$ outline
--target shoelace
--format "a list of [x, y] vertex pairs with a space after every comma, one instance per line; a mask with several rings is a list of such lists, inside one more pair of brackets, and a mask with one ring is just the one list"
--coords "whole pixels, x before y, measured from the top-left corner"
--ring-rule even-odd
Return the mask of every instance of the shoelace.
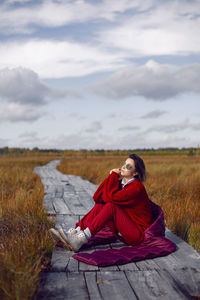
[[[70, 233], [74, 231], [75, 230], [77, 229], [71, 228], [66, 232], [69, 233]], [[76, 232], [77, 232], [77, 231], [76, 230]]]
[[78, 237], [76, 236], [84, 237], [82, 236], [86, 237], [85, 236], [84, 232], [79, 232], [77, 233], [71, 237], [72, 239], [72, 240], [76, 238]]

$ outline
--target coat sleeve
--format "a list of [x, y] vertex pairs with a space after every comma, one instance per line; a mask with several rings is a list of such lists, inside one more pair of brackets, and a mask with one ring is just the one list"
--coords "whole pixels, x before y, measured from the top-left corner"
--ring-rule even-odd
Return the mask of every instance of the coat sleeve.
[[104, 184], [103, 191], [103, 196], [104, 202], [111, 202], [117, 204], [121, 206], [124, 206], [136, 204], [140, 201], [140, 197], [139, 196], [142, 190], [142, 185], [139, 181], [134, 181], [133, 184], [129, 184], [127, 188], [128, 189], [119, 190], [119, 179], [118, 181], [119, 176], [116, 172], [112, 172], [110, 177], [108, 179]]
[[105, 184], [108, 180], [108, 178], [111, 176], [109, 175], [99, 186], [93, 196], [93, 200], [97, 203], [104, 203], [102, 196], [103, 195], [103, 191]]

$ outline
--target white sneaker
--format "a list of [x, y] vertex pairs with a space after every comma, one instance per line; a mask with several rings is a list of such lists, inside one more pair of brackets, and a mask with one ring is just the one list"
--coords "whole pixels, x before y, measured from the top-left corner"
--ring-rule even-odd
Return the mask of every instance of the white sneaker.
[[66, 240], [68, 244], [72, 249], [73, 251], [77, 252], [82, 246], [88, 242], [88, 239], [87, 239], [85, 234], [82, 230], [78, 232], [70, 235], [68, 236], [66, 236]]
[[77, 231], [75, 228], [70, 228], [65, 234], [62, 228], [59, 228], [58, 231], [61, 237], [67, 242], [67, 240], [68, 242], [67, 237], [69, 237], [74, 234], [78, 232]]
[[60, 234], [57, 232], [58, 231], [53, 228], [50, 228], [49, 231], [50, 234], [55, 243], [56, 243], [60, 241], [61, 241], [61, 239]]
[[49, 232], [55, 243], [62, 241], [60, 242], [62, 242], [65, 249], [68, 250], [73, 250], [71, 246], [65, 241], [59, 233], [58, 231], [53, 228], [51, 228], [50, 227]]

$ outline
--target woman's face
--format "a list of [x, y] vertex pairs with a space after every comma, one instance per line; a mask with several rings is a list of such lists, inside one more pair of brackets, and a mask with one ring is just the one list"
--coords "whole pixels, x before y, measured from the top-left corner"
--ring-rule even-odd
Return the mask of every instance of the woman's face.
[[122, 167], [121, 165], [121, 176], [126, 177], [132, 177], [138, 174], [135, 170], [135, 163], [133, 159], [129, 158], [127, 158], [123, 165]]

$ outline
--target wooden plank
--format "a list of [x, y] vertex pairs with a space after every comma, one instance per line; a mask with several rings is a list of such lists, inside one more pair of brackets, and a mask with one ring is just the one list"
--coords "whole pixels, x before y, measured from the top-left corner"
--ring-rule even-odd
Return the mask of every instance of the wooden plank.
[[75, 224], [79, 221], [79, 217], [74, 215], [66, 215], [68, 216], [60, 214], [56, 216], [56, 228], [62, 227], [65, 232], [66, 229], [66, 231], [70, 228], [75, 228]]
[[76, 176], [76, 177], [71, 178], [70, 184], [74, 187], [77, 193], [82, 192], [87, 192], [90, 196], [91, 197], [93, 196], [98, 186], [95, 185], [86, 180], [82, 179], [80, 176]]
[[90, 299], [91, 300], [101, 300], [102, 298], [97, 282], [97, 276], [96, 272], [85, 272], [84, 274], [86, 282], [89, 295]]
[[69, 183], [64, 185], [64, 196], [67, 196], [69, 194], [73, 194], [73, 195], [77, 193], [77, 192], [74, 185], [69, 181]]
[[52, 205], [52, 209], [50, 206], [46, 206], [46, 208], [44, 205], [44, 209], [46, 209], [47, 215], [50, 216], [56, 216], [56, 213]]
[[173, 270], [180, 269], [185, 269], [185, 265], [184, 261], [181, 261], [172, 255], [173, 253], [163, 257], [157, 257], [151, 260], [152, 261], [158, 265], [160, 269], [170, 270], [175, 269]]
[[155, 270], [148, 270], [144, 271], [140, 271], [136, 272], [124, 271], [138, 299], [153, 300], [158, 299], [167, 300], [171, 299], [176, 300], [180, 300], [193, 299], [189, 295], [185, 295], [173, 280], [162, 270]]
[[59, 185], [56, 186], [56, 190], [55, 197], [58, 198], [62, 198], [64, 193], [64, 189], [63, 185], [60, 185], [60, 180], [58, 180], [59, 184]]
[[55, 272], [51, 272], [49, 273], [43, 274], [43, 283], [42, 287], [40, 287], [39, 295], [37, 297], [38, 300], [44, 299], [53, 300], [62, 300], [60, 299], [66, 300], [64, 299], [75, 300], [83, 300], [89, 300], [89, 297], [87, 288], [85, 280], [83, 273], [73, 273]]
[[76, 191], [81, 191], [84, 187], [84, 180], [79, 176], [73, 176], [75, 177], [71, 178], [71, 182], [70, 183], [75, 187]]
[[135, 263], [139, 270], [155, 270], [160, 269], [160, 266], [154, 262], [155, 261], [151, 259], [147, 259], [145, 260], [139, 261]]
[[92, 197], [98, 187], [98, 185], [96, 185], [88, 181], [83, 179], [79, 176], [72, 176], [74, 177], [69, 177], [69, 181], [71, 185], [75, 186], [77, 192], [78, 191], [87, 191]]
[[56, 213], [55, 209], [51, 201], [48, 199], [48, 201], [45, 200], [43, 204], [43, 207], [47, 210], [48, 214], [52, 214], [55, 215]]
[[94, 207], [95, 203], [92, 199], [92, 197], [86, 192], [80, 191], [82, 192], [78, 192], [77, 194], [79, 198], [79, 202], [84, 206], [86, 211], [89, 211]]
[[84, 270], [84, 272], [87, 271], [99, 271], [99, 267], [94, 265], [90, 265], [82, 262], [79, 262], [79, 271], [83, 272]]
[[113, 271], [119, 271], [119, 269], [117, 265], [113, 265], [109, 266], [99, 266], [99, 270], [102, 272]]
[[65, 272], [66, 270], [66, 268], [69, 262], [70, 257], [74, 254], [72, 251], [68, 251], [63, 248], [57, 247], [55, 247], [52, 254], [51, 263], [51, 271], [56, 272]]
[[71, 195], [69, 194], [66, 195], [64, 192], [64, 198], [63, 196], [64, 201], [68, 207], [70, 211], [72, 211], [74, 215], [83, 215], [87, 213], [88, 212], [82, 204], [80, 203], [78, 195], [74, 194]]
[[119, 270], [122, 271], [138, 271], [139, 270], [137, 266], [134, 262], [130, 262], [132, 263], [128, 263], [123, 265], [118, 265]]
[[51, 193], [46, 193], [44, 196], [43, 200], [43, 204], [45, 202], [49, 202], [47, 201], [52, 202], [53, 198], [55, 195], [52, 196]]
[[45, 191], [46, 194], [51, 194], [52, 197], [55, 196], [56, 188], [56, 186], [50, 185], [48, 185], [46, 190]]
[[188, 268], [184, 270], [182, 269], [177, 269], [175, 270], [173, 269], [169, 271], [167, 270], [163, 270], [164, 276], [169, 277], [171, 280], [173, 285], [175, 281], [177, 287], [186, 295], [187, 295], [187, 293], [192, 296], [196, 296], [200, 297], [200, 272], [199, 272], [192, 268]]
[[[97, 272], [97, 283], [99, 287], [99, 289], [103, 299], [111, 299], [115, 300], [130, 299], [137, 299], [132, 288], [131, 287], [125, 276], [124, 272], [121, 271], [117, 272], [112, 272], [106, 271], [108, 272]], [[141, 298], [141, 299], [145, 299], [146, 300], [145, 298]]]
[[67, 280], [68, 294], [66, 299], [75, 300], [83, 300], [90, 299], [89, 296], [87, 287], [84, 275], [83, 273], [67, 273]]
[[53, 202], [52, 203], [53, 206], [57, 214], [71, 214], [73, 213], [69, 210], [68, 206], [67, 206], [62, 198], [54, 198]]
[[168, 230], [166, 230], [166, 237], [171, 240], [177, 245], [177, 250], [174, 252], [174, 256], [177, 256], [183, 263], [189, 267], [192, 267], [200, 271], [200, 254], [192, 247], [184, 241], [174, 234]]
[[98, 187], [99, 186], [94, 185], [93, 187], [91, 186], [86, 186], [85, 189], [87, 192], [91, 197], [92, 199], [93, 197], [93, 196], [96, 191]]
[[[66, 272], [78, 272], [79, 270], [79, 261], [76, 260], [72, 257], [70, 257], [68, 263], [66, 267]], [[75, 253], [73, 252], [72, 252], [73, 254]]]

